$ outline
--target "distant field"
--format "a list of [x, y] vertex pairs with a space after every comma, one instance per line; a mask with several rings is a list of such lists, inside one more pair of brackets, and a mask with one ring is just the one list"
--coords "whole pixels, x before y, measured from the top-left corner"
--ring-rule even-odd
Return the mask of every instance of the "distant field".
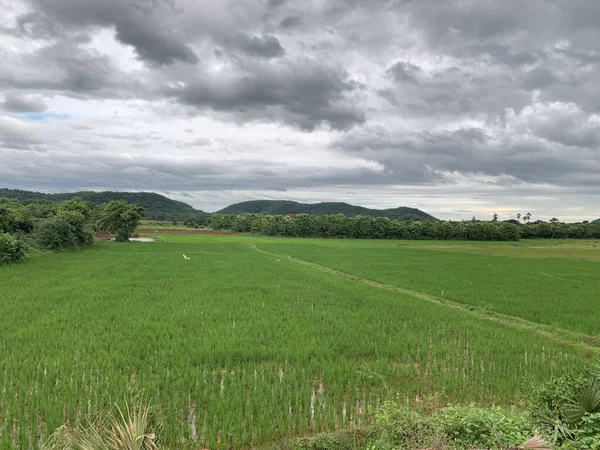
[[82, 420], [122, 398], [128, 387], [143, 390], [154, 399], [165, 420], [164, 442], [168, 448], [248, 448], [292, 436], [370, 423], [378, 406], [388, 398], [412, 404], [435, 392], [442, 402], [471, 402], [508, 405], [521, 403], [533, 385], [579, 366], [600, 354], [594, 338], [600, 329], [597, 305], [600, 265], [595, 242], [574, 246], [521, 243], [517, 247], [495, 244], [283, 239], [231, 236], [159, 235], [160, 243], [102, 243], [84, 251], [30, 257], [24, 264], [0, 267], [0, 447], [33, 448], [64, 421]]

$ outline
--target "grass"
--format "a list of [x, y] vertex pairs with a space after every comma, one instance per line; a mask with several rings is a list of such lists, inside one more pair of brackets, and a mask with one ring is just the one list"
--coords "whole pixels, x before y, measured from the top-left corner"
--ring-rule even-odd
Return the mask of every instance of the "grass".
[[[364, 426], [372, 422], [376, 410], [386, 399], [406, 404], [420, 403], [428, 394], [437, 393], [439, 403], [521, 404], [531, 387], [597, 357], [596, 349], [579, 346], [569, 339], [557, 339], [520, 326], [490, 320], [469, 311], [416, 297], [409, 292], [382, 289], [284, 258], [287, 254], [423, 293], [438, 292], [442, 283], [453, 301], [469, 303], [498, 285], [515, 292], [529, 280], [524, 258], [433, 250], [399, 242], [271, 239], [236, 236], [161, 235], [161, 243], [103, 243], [84, 251], [30, 257], [24, 264], [0, 267], [0, 447], [37, 447], [62, 423], [80, 424], [111, 408], [130, 389], [141, 390], [153, 399], [164, 424], [163, 443], [167, 448], [249, 448], [322, 431]], [[579, 279], [582, 294], [596, 288], [591, 273], [597, 262], [549, 258], [536, 262], [546, 272]], [[538, 288], [522, 300], [519, 317], [529, 316], [530, 304], [537, 305], [541, 319], [551, 317], [569, 330], [581, 331], [557, 312], [562, 305], [553, 290]], [[567, 296], [562, 301], [595, 315], [583, 300], [591, 301], [592, 296]], [[486, 307], [507, 313], [508, 296], [487, 299]], [[475, 280], [478, 296], [465, 289], [467, 281]], [[501, 269], [490, 271], [484, 265], [492, 259]], [[282, 256], [258, 252], [261, 248]], [[593, 327], [586, 316], [581, 321]]]
[[282, 240], [261, 244], [260, 248], [282, 255], [289, 255], [361, 277], [484, 309], [587, 335], [593, 340], [600, 334], [600, 310], [596, 307], [600, 288], [600, 248], [593, 248], [593, 241], [560, 244], [553, 247], [530, 241], [521, 246], [468, 244], [456, 245], [449, 243], [399, 243], [381, 242], [370, 247], [363, 241], [306, 241], [297, 243]]

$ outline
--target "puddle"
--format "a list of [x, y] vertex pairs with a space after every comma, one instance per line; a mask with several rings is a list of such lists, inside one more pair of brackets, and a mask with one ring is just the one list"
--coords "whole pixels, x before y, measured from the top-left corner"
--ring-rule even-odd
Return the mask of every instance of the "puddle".
[[150, 237], [133, 237], [128, 239], [130, 240], [128, 241], [139, 242], [154, 242], [154, 239]]

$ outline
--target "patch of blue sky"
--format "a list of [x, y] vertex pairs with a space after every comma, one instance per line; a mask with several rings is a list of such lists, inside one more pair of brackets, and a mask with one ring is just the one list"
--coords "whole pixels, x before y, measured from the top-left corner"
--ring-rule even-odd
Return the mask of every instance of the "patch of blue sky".
[[33, 122], [49, 122], [57, 120], [70, 120], [74, 118], [72, 114], [66, 113], [44, 112], [42, 113], [26, 113], [21, 116], [26, 120]]

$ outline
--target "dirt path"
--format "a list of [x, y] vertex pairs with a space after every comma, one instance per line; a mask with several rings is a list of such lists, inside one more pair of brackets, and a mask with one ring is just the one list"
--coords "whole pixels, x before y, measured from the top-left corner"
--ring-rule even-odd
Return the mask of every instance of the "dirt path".
[[597, 356], [600, 352], [600, 344], [595, 337], [559, 328], [532, 322], [519, 317], [507, 315], [460, 303], [429, 294], [371, 280], [340, 271], [326, 266], [289, 256], [284, 256], [261, 249], [253, 244], [247, 243], [248, 247], [258, 252], [306, 266], [333, 275], [343, 277], [352, 281], [363, 283], [378, 288], [395, 292], [442, 306], [458, 310], [482, 320], [494, 322], [517, 329], [530, 331], [555, 341], [590, 352]]

